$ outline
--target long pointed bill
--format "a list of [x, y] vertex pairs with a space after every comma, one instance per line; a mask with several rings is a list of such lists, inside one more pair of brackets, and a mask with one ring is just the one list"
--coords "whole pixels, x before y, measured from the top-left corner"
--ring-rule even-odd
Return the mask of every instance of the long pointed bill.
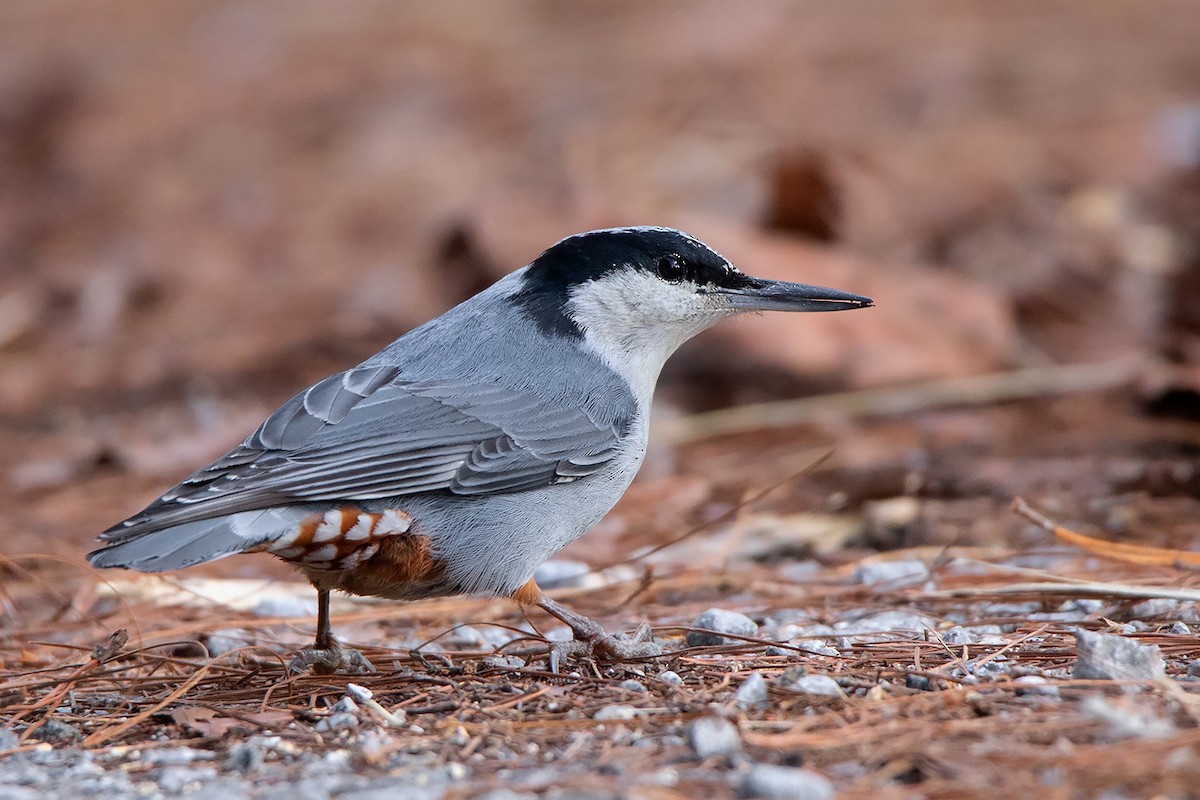
[[718, 291], [734, 309], [752, 311], [786, 311], [807, 312], [836, 311], [870, 307], [874, 302], [869, 298], [838, 290], [810, 285], [752, 278], [749, 285], [735, 289], [722, 288]]

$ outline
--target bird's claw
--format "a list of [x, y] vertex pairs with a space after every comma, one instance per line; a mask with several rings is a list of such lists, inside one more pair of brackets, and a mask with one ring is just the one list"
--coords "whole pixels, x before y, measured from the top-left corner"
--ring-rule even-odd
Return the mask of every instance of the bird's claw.
[[553, 643], [549, 650], [550, 670], [557, 673], [561, 664], [565, 659], [594, 657], [607, 661], [621, 662], [662, 655], [662, 648], [654, 642], [650, 626], [646, 623], [641, 623], [632, 635], [622, 634], [612, 634], [600, 629], [575, 630], [575, 638], [567, 641]]
[[316, 674], [326, 675], [333, 674], [360, 674], [375, 673], [377, 669], [359, 651], [335, 646], [330, 648], [307, 647], [297, 652], [288, 663], [288, 670], [294, 673], [303, 673], [310, 669]]

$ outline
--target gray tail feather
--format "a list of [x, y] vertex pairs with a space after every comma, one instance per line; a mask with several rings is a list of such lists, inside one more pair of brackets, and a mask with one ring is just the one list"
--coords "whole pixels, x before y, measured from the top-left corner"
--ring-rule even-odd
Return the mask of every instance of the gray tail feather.
[[284, 508], [265, 511], [243, 512], [219, 518], [191, 522], [127, 539], [93, 551], [86, 556], [93, 567], [104, 568], [120, 567], [145, 572], [162, 572], [189, 567], [258, 548], [283, 531], [292, 520]]

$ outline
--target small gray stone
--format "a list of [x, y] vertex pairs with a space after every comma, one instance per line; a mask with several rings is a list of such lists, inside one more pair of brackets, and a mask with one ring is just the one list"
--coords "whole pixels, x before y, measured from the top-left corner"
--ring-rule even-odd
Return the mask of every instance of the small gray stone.
[[175, 796], [193, 792], [203, 784], [216, 778], [216, 771], [211, 767], [195, 767], [169, 766], [150, 773], [151, 778], [163, 793], [169, 796]]
[[1191, 677], [1200, 677], [1200, 659], [1195, 659], [1188, 662], [1186, 669], [1186, 674]]
[[72, 790], [71, 797], [130, 797], [140, 795], [134, 789], [128, 773], [115, 770], [110, 770], [93, 776], [89, 776], [78, 780]]
[[834, 787], [826, 777], [810, 770], [765, 764], [756, 764], [744, 774], [740, 787], [740, 796], [747, 798], [761, 798], [765, 800], [831, 800], [835, 795]]
[[1166, 598], [1152, 598], [1140, 602], [1131, 607], [1128, 612], [1128, 619], [1134, 620], [1163, 619], [1180, 619], [1184, 604], [1180, 601]]
[[814, 696], [835, 697], [841, 698], [845, 696], [844, 692], [834, 679], [824, 675], [804, 675], [793, 682], [787, 687], [793, 690]]
[[344, 696], [335, 703], [330, 709], [331, 714], [345, 713], [357, 715], [360, 711], [358, 704], [349, 696]]
[[183, 746], [167, 748], [151, 749], [144, 752], [141, 758], [142, 763], [148, 766], [179, 766], [186, 765], [199, 760], [210, 760], [214, 757], [211, 752]]
[[1153, 681], [1165, 674], [1165, 664], [1156, 645], [1143, 645], [1133, 640], [1112, 634], [1100, 633], [1077, 629], [1076, 636], [1078, 657], [1072, 672], [1072, 678], [1086, 680]]
[[932, 683], [928, 677], [910, 673], [905, 676], [905, 684], [906, 688], [921, 691], [930, 691], [934, 688]]
[[957, 625], [940, 634], [943, 641], [949, 645], [968, 645], [976, 643], [977, 637], [971, 632]]
[[999, 625], [974, 625], [966, 627], [966, 630], [974, 636], [977, 644], [994, 645], [1005, 645], [1007, 641], [1002, 634], [1004, 633]]
[[82, 732], [74, 726], [54, 718], [50, 718], [32, 733], [30, 738], [51, 744], [71, 744], [84, 738]]
[[869, 562], [859, 564], [854, 573], [853, 580], [860, 584], [873, 584], [906, 585], [925, 580], [929, 574], [928, 568], [924, 562], [916, 560], [901, 560], [899, 561]]
[[978, 663], [973, 661], [968, 663], [968, 671], [967, 675], [974, 676], [988, 680], [993, 680], [1001, 676], [1007, 675], [1011, 673], [1011, 668], [1006, 662], [1001, 660], [1001, 657], [997, 657], [991, 660], [984, 660]]
[[337, 794], [338, 800], [395, 800], [400, 797], [406, 800], [440, 800], [446, 796], [449, 786], [440, 780], [432, 781], [427, 778], [422, 782], [412, 783], [425, 777], [424, 772], [410, 769], [397, 776], [374, 780], [370, 786], [350, 792]]
[[1131, 703], [1128, 699], [1124, 702], [1116, 701], [1101, 694], [1090, 694], [1084, 698], [1080, 707], [1083, 713], [1087, 716], [1105, 723], [1107, 738], [1111, 740], [1138, 739], [1163, 739], [1175, 735], [1176, 727], [1170, 719], [1160, 715], [1158, 709], [1151, 705]]
[[1060, 694], [1058, 687], [1049, 683], [1047, 679], [1040, 676], [1029, 675], [1016, 678], [1012, 681], [1017, 687], [1016, 696], [1026, 696], [1033, 695], [1057, 698]]
[[224, 770], [239, 773], [243, 775], [255, 775], [263, 768], [265, 761], [263, 748], [252, 742], [243, 742], [235, 745], [230, 749], [222, 766]]
[[[458, 626], [447, 636], [442, 638], [442, 642], [447, 648], [460, 649], [485, 649], [494, 650], [509, 644], [513, 638], [512, 632], [508, 630], [489, 626]], [[562, 629], [555, 628], [551, 639], [561, 634]], [[570, 639], [573, 635], [567, 628], [565, 638]]]
[[260, 617], [303, 618], [315, 616], [317, 612], [317, 604], [315, 599], [303, 598], [284, 595], [262, 597], [256, 604], [253, 610], [254, 615]]
[[544, 563], [536, 570], [534, 578], [538, 585], [546, 589], [572, 587], [580, 585], [584, 576], [592, 570], [589, 564], [583, 562], [565, 559], [555, 559]]
[[593, 715], [593, 719], [599, 721], [624, 720], [630, 720], [636, 717], [638, 713], [637, 709], [632, 706], [619, 704], [604, 707], [600, 709]]
[[18, 746], [20, 741], [18, 734], [10, 729], [6, 728], [0, 728], [0, 750], [5, 750], [14, 748]]
[[529, 793], [518, 793], [506, 788], [500, 788], [488, 792], [478, 797], [477, 800], [538, 800], [536, 795]]
[[929, 616], [902, 611], [884, 611], [866, 615], [854, 620], [841, 621], [834, 625], [835, 632], [843, 636], [853, 635], [878, 634], [893, 637], [898, 634], [912, 636], [927, 630], [936, 630], [936, 622]]
[[768, 686], [762, 675], [757, 672], [752, 672], [739, 687], [735, 694], [735, 702], [740, 708], [749, 709], [764, 705], [768, 699]]
[[359, 721], [356, 715], [349, 713], [333, 713], [317, 722], [315, 726], [316, 731], [322, 733], [335, 733], [339, 731], [356, 731], [359, 725]]
[[786, 563], [779, 570], [781, 577], [790, 582], [797, 583], [803, 583], [811, 580], [824, 569], [820, 563], [811, 559]]
[[682, 685], [683, 681], [682, 677], [677, 673], [671, 670], [665, 670], [657, 676], [660, 681], [667, 684], [675, 686]]
[[527, 662], [519, 656], [511, 655], [506, 655], [494, 654], [482, 658], [482, 666], [494, 669], [519, 669], [525, 667]]
[[214, 657], [254, 644], [257, 640], [253, 634], [243, 629], [223, 629], [210, 632], [204, 640], [208, 653]]
[[1180, 621], [1175, 621], [1167, 628], [1167, 632], [1174, 635], [1188, 636], [1192, 634], [1191, 628], [1186, 624]]
[[739, 753], [741, 749], [740, 735], [736, 727], [728, 720], [718, 717], [704, 717], [693, 722], [688, 728], [687, 737], [693, 752], [701, 759], [717, 756], [733, 756]]
[[1080, 613], [1086, 616], [1095, 614], [1105, 608], [1106, 604], [1104, 601], [1090, 598], [1073, 598], [1065, 601], [1060, 605], [1059, 610], [1072, 613]]
[[791, 641], [799, 639], [816, 640], [816, 637], [832, 637], [836, 633], [833, 627], [818, 623], [804, 624], [792, 622], [788, 622], [779, 625], [776, 630], [778, 638]]
[[646, 692], [646, 687], [638, 681], [633, 679], [629, 679], [622, 681], [618, 687], [627, 691], [643, 693]]
[[727, 637], [719, 634], [733, 634], [741, 636], [754, 636], [758, 631], [758, 625], [748, 617], [740, 613], [718, 608], [710, 608], [697, 617], [692, 626], [703, 630], [687, 632], [686, 642], [690, 646], [701, 646], [743, 643], [741, 640]]

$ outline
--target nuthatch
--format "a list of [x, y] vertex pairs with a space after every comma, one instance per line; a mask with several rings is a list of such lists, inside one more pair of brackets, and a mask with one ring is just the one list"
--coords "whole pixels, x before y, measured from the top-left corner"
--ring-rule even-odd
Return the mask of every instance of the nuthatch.
[[405, 600], [460, 594], [504, 595], [540, 607], [572, 628], [576, 640], [554, 654], [585, 652], [616, 660], [659, 653], [645, 625], [635, 637], [617, 636], [544, 596], [532, 577], [540, 565], [599, 521], [626, 491], [646, 452], [650, 404], [661, 367], [684, 341], [726, 318], [748, 311], [834, 311], [872, 306], [870, 299], [843, 291], [748, 277], [705, 244], [675, 229], [638, 227], [595, 231], [567, 237], [479, 294], [398, 339], [359, 365], [322, 380], [286, 402], [239, 446], [181, 482], [142, 511], [101, 534], [105, 546], [89, 554], [92, 565], [162, 573], [239, 553], [268, 552], [292, 564], [315, 585], [320, 599], [315, 647], [301, 651], [293, 665], [370, 669], [360, 654], [339, 649], [328, 620], [330, 591]]

